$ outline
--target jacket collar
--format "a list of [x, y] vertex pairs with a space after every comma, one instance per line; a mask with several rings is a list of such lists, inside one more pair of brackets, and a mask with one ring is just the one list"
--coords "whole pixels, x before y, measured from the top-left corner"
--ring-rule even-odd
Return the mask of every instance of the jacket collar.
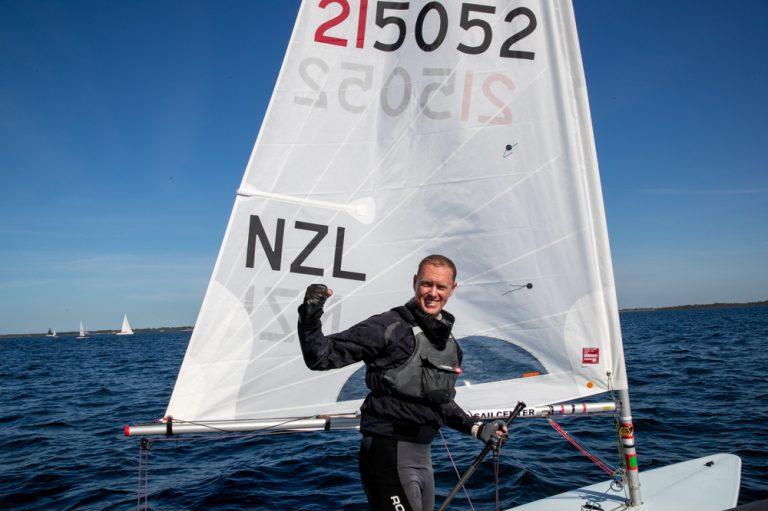
[[438, 319], [425, 313], [420, 308], [416, 299], [413, 298], [406, 303], [404, 307], [397, 309], [405, 309], [409, 317], [401, 313], [408, 322], [417, 324], [424, 332], [430, 341], [439, 349], [443, 348], [450, 337], [452, 328], [455, 320], [454, 316], [446, 310], [442, 310]]

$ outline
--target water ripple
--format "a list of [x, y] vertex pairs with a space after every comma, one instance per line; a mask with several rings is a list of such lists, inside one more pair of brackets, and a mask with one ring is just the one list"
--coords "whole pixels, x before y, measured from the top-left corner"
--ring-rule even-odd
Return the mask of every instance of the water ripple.
[[[189, 333], [137, 334], [129, 343], [115, 336], [94, 336], [87, 340], [34, 338], [0, 340], [0, 357], [5, 366], [0, 374], [0, 426], [0, 509], [122, 510], [136, 508], [138, 441], [122, 437], [122, 424], [162, 417], [189, 338]], [[743, 459], [740, 503], [768, 498], [768, 461], [762, 447], [768, 440], [768, 412], [763, 405], [768, 401], [764, 372], [768, 364], [768, 308], [628, 313], [621, 316], [641, 468], [653, 468], [717, 452], [733, 452]], [[352, 432], [267, 436], [240, 435], [154, 440], [150, 451], [149, 502], [156, 510], [198, 509], [237, 510], [246, 509], [357, 510], [365, 507], [356, 468], [359, 434]], [[508, 507], [604, 479], [601, 471], [568, 446], [544, 421], [520, 421], [512, 427], [511, 438], [500, 461], [502, 506]], [[612, 421], [606, 418], [560, 419], [559, 423], [608, 463], [618, 463]], [[467, 374], [492, 367], [527, 370], [533, 362], [522, 356], [500, 362], [502, 347], [488, 339], [476, 338], [465, 343]], [[492, 508], [494, 496], [492, 464], [484, 463], [470, 482], [469, 491], [477, 508]], [[439, 439], [432, 450], [440, 502], [457, 478]], [[462, 469], [474, 459], [479, 444], [451, 431], [446, 432], [452, 455]], [[457, 497], [455, 509], [466, 508], [465, 502]], [[491, 378], [491, 374], [475, 376], [477, 382]]]

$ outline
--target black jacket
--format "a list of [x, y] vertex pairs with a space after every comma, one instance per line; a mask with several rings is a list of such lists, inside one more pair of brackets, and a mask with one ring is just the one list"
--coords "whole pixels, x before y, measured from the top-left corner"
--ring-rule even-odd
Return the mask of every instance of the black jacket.
[[[414, 299], [405, 305], [371, 317], [342, 332], [326, 336], [322, 332], [322, 326], [319, 316], [306, 317], [300, 305], [298, 332], [305, 363], [311, 370], [326, 370], [342, 367], [362, 360], [365, 364], [383, 369], [400, 366], [416, 348], [412, 325], [417, 324], [425, 333], [432, 343], [440, 349], [445, 343], [450, 334], [454, 317], [444, 310], [440, 321], [421, 312]], [[468, 434], [475, 421], [453, 401], [440, 406], [392, 395], [381, 391], [371, 391], [361, 407], [361, 432], [365, 434], [420, 443], [430, 443], [441, 426], [445, 425]], [[389, 327], [391, 330], [385, 341], [385, 330]], [[459, 363], [462, 355], [459, 348]]]

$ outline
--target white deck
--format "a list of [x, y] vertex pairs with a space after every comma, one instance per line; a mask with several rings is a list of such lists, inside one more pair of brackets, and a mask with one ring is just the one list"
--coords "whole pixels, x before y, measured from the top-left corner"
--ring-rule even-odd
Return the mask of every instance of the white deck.
[[[722, 511], [734, 507], [737, 502], [740, 484], [741, 461], [738, 456], [721, 453], [652, 470], [639, 472], [643, 505], [632, 509], [640, 511], [682, 511], [686, 510], [707, 511]], [[553, 511], [580, 510], [582, 505], [590, 504], [606, 511], [629, 509], [623, 506], [626, 498], [624, 492], [609, 491], [610, 481], [605, 481], [514, 508], [508, 511]], [[710, 466], [706, 465], [709, 461], [714, 463]]]

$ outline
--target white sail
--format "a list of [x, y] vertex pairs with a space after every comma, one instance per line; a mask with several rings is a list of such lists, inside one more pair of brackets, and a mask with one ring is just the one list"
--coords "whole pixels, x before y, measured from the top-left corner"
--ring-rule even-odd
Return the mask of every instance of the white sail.
[[457, 316], [455, 334], [495, 337], [526, 349], [547, 368], [543, 376], [459, 387], [458, 402], [469, 411], [507, 407], [522, 399], [532, 407], [627, 387], [611, 263], [583, 71], [570, 1], [496, 2], [492, 7], [452, 2], [414, 2], [384, 9], [377, 24], [375, 4], [351, 0], [349, 10], [303, 2], [269, 108], [238, 192], [214, 271], [166, 413], [178, 420], [228, 420], [355, 412], [359, 401], [338, 402], [339, 391], [358, 365], [327, 372], [312, 372], [305, 367], [296, 335], [297, 309], [308, 283], [323, 282], [336, 291], [323, 316], [325, 333], [344, 329], [367, 317], [403, 303], [412, 295], [411, 279], [419, 260], [430, 253], [446, 254], [457, 263], [459, 286], [447, 309]]
[[134, 333], [131, 327], [130, 326], [127, 316], [127, 314], [124, 314], [121, 330], [115, 334], [118, 335], [133, 335]]
[[84, 327], [82, 322], [80, 322], [79, 333], [77, 337], [79, 339], [83, 339], [87, 338], [86, 331], [85, 333]]

